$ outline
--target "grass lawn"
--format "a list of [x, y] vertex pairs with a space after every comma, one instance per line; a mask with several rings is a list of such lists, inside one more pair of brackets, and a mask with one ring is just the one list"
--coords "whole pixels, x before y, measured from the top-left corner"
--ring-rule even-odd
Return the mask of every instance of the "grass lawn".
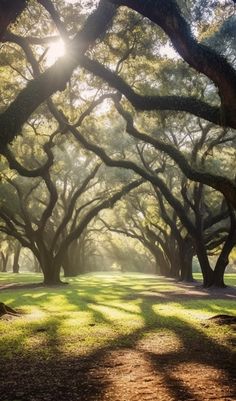
[[[226, 327], [219, 327], [216, 333], [215, 327], [204, 327], [202, 324], [205, 319], [217, 314], [236, 314], [234, 300], [210, 299], [194, 299], [190, 295], [188, 299], [179, 299], [178, 294], [169, 296], [169, 292], [176, 292], [176, 285], [173, 281], [149, 275], [135, 274], [108, 274], [89, 274], [68, 280], [70, 285], [64, 287], [11, 290], [5, 290], [0, 293], [0, 300], [14, 308], [20, 308], [25, 314], [21, 317], [10, 321], [0, 320], [0, 354], [10, 356], [16, 353], [26, 354], [34, 352], [51, 356], [56, 353], [66, 353], [87, 354], [92, 350], [112, 344], [117, 345], [131, 344], [138, 338], [148, 335], [152, 332], [171, 332], [174, 338], [180, 337], [179, 342], [185, 337], [200, 335], [207, 340], [211, 337], [214, 341], [227, 343], [227, 337], [231, 330]], [[0, 283], [18, 283], [40, 282], [42, 278], [40, 274], [35, 275], [29, 274], [0, 274]], [[226, 281], [230, 284], [235, 284], [235, 275], [229, 275]], [[161, 293], [162, 297], [155, 297], [149, 295]]]
[[[161, 352], [167, 358], [173, 355], [172, 363], [178, 355], [187, 359], [192, 351], [190, 359], [192, 364], [200, 363], [204, 366], [212, 361], [212, 355], [231, 355], [235, 344], [235, 336], [232, 328], [228, 326], [217, 326], [206, 319], [218, 314], [236, 315], [235, 298], [228, 297], [221, 299], [206, 293], [183, 296], [182, 287], [169, 280], [150, 275], [136, 274], [96, 273], [98, 274], [88, 274], [68, 280], [70, 284], [62, 287], [41, 287], [33, 289], [8, 289], [0, 292], [0, 301], [14, 308], [18, 308], [25, 313], [20, 317], [0, 321], [0, 358], [9, 361], [13, 358], [23, 358], [29, 364], [29, 360], [46, 361], [62, 358], [74, 358], [95, 357], [101, 350], [104, 356], [118, 349], [140, 350], [154, 354]], [[0, 284], [17, 282], [24, 283], [41, 281], [41, 275], [21, 274], [0, 274]], [[228, 284], [236, 284], [235, 275], [229, 275], [226, 280]], [[198, 360], [201, 350], [205, 353], [204, 362]], [[188, 399], [188, 394], [184, 399], [176, 395], [176, 400]], [[0, 396], [0, 400], [12, 400]], [[81, 397], [80, 400], [94, 399]], [[156, 347], [155, 353], [150, 347]]]

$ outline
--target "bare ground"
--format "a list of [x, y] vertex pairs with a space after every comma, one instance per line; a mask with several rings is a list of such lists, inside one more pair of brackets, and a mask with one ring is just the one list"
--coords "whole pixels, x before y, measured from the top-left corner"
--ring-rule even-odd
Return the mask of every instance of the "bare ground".
[[236, 373], [235, 360], [232, 355], [214, 350], [209, 350], [201, 357], [201, 344], [194, 343], [192, 349], [173, 349], [168, 337], [160, 339], [154, 336], [153, 340], [142, 341], [133, 348], [107, 349], [96, 353], [87, 358], [64, 358], [49, 360], [37, 360], [33, 358], [18, 358], [13, 361], [1, 361], [0, 378], [0, 400], [9, 401], [40, 401], [44, 400], [51, 401], [103, 401], [107, 400], [118, 401], [175, 401], [190, 400], [195, 401], [226, 400], [231, 401], [236, 400]]

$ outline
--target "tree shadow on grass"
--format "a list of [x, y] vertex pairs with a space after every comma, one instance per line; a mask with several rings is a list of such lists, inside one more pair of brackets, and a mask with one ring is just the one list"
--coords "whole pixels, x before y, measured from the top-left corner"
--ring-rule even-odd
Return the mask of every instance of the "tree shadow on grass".
[[[22, 335], [18, 334], [18, 352], [13, 354], [14, 358], [6, 357], [1, 359], [0, 380], [0, 400], [9, 401], [55, 401], [69, 400], [74, 401], [98, 401], [102, 400], [123, 401], [189, 400], [197, 401], [223, 398], [221, 387], [226, 393], [224, 398], [234, 399], [235, 379], [235, 364], [232, 354], [226, 346], [218, 344], [201, 330], [175, 316], [165, 316], [156, 311], [157, 302], [178, 301], [168, 294], [161, 300], [156, 298], [140, 296], [135, 288], [119, 285], [98, 287], [96, 281], [89, 294], [86, 290], [90, 284], [85, 282], [80, 287], [77, 298], [69, 288], [63, 290], [63, 295], [70, 306], [72, 312], [77, 310], [89, 313], [94, 324], [99, 323], [112, 327], [114, 323], [102, 311], [104, 306], [139, 316], [142, 321], [142, 327], [132, 329], [131, 333], [118, 335], [114, 338], [106, 340], [102, 346], [89, 351], [86, 356], [67, 355], [61, 351], [61, 328], [67, 316], [62, 313], [30, 324]], [[138, 312], [130, 312], [128, 308], [129, 300], [126, 295], [136, 293]], [[54, 290], [49, 293], [39, 295], [46, 304], [62, 291]], [[124, 302], [124, 306], [109, 304], [110, 295]], [[18, 301], [30, 301], [30, 294], [18, 294]], [[29, 348], [27, 342], [31, 337], [33, 342], [35, 333], [39, 341]], [[17, 334], [12, 342], [9, 347], [16, 348]], [[215, 386], [215, 395], [210, 387]]]
[[[0, 400], [9, 401], [43, 401], [62, 401], [67, 400], [76, 401], [125, 400], [129, 398], [133, 400], [170, 400], [175, 401], [188, 400], [199, 401], [214, 398], [212, 394], [213, 388], [205, 388], [201, 387], [202, 378], [199, 377], [199, 369], [206, 373], [212, 368], [214, 373], [219, 375], [215, 379], [215, 385], [218, 389], [215, 397], [221, 398], [220, 388], [228, 389], [228, 399], [236, 393], [235, 384], [235, 366], [232, 354], [227, 347], [218, 344], [195, 327], [175, 316], [162, 316], [153, 309], [156, 304], [152, 299], [140, 298], [139, 303], [139, 315], [143, 321], [143, 325], [129, 334], [121, 335], [109, 340], [101, 348], [93, 350], [86, 356], [69, 356], [60, 351], [60, 328], [65, 318], [62, 314], [55, 318], [47, 319], [41, 323], [33, 322], [30, 327], [26, 337], [35, 332], [42, 336], [42, 342], [35, 346], [26, 357], [17, 355], [13, 360], [6, 357], [4, 361], [4, 369], [0, 369]], [[70, 291], [65, 291], [66, 300], [79, 310], [88, 311], [96, 323], [113, 324], [101, 312], [83, 300], [77, 303], [76, 299]], [[177, 340], [177, 344], [171, 349], [165, 349], [167, 335], [173, 335]], [[193, 369], [192, 375], [188, 372], [188, 381], [184, 380], [180, 373], [181, 369]], [[50, 352], [40, 353], [41, 347], [45, 347]], [[123, 291], [124, 301], [128, 302], [126, 298], [126, 291]], [[134, 379], [133, 385], [129, 379], [132, 374]], [[95, 306], [104, 304], [96, 301]], [[146, 370], [151, 371], [146, 378]], [[22, 342], [21, 347], [27, 346]], [[119, 309], [119, 306], [111, 306]], [[160, 338], [163, 342], [163, 348], [161, 343]]]

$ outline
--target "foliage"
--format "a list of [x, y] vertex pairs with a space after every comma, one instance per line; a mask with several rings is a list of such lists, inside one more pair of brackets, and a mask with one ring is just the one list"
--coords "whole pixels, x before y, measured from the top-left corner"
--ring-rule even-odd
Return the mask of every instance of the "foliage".
[[[3, 79], [1, 84], [2, 102], [0, 129], [2, 134], [1, 185], [1, 218], [5, 221], [1, 229], [6, 235], [12, 235], [12, 225], [19, 225], [15, 238], [33, 251], [43, 266], [42, 258], [52, 267], [52, 255], [62, 260], [64, 256], [78, 258], [84, 266], [89, 254], [96, 255], [97, 233], [102, 228], [95, 219], [82, 236], [71, 234], [78, 222], [77, 211], [82, 222], [91, 200], [95, 210], [101, 200], [114, 194], [110, 184], [118, 191], [139, 175], [151, 183], [153, 190], [137, 191], [138, 206], [127, 197], [124, 204], [127, 221], [114, 221], [117, 230], [128, 223], [139, 241], [138, 253], [157, 259], [156, 251], [166, 260], [176, 253], [186, 239], [190, 240], [192, 253], [197, 253], [204, 276], [205, 285], [212, 285], [212, 271], [207, 259], [210, 253], [220, 254], [215, 270], [224, 270], [235, 242], [235, 205], [236, 194], [233, 169], [235, 161], [235, 91], [233, 17], [230, 13], [230, 5], [226, 2], [223, 7], [214, 1], [151, 1], [147, 3], [113, 0], [109, 1], [72, 3], [61, 0], [56, 3], [31, 0], [23, 11], [18, 9], [19, 18], [14, 26], [10, 25], [1, 39], [3, 43], [1, 65]], [[97, 162], [97, 156], [107, 167], [101, 165], [96, 175], [97, 181], [74, 202], [74, 195]], [[216, 217], [226, 210], [226, 203], [230, 205], [227, 217]], [[65, 221], [67, 215], [69, 220], [60, 232], [60, 222]], [[209, 225], [209, 219], [218, 218], [217, 223]], [[131, 215], [135, 215], [135, 230]], [[225, 41], [229, 45], [224, 53]], [[89, 265], [94, 264], [90, 255]], [[130, 238], [130, 249], [134, 245]]]

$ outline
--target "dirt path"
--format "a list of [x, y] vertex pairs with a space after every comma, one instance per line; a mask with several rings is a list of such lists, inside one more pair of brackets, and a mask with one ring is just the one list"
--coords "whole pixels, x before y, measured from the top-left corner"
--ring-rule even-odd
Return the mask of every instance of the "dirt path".
[[230, 400], [232, 401], [236, 399], [236, 389], [227, 379], [224, 369], [217, 369], [210, 366], [199, 363], [190, 363], [186, 361], [176, 363], [175, 359], [166, 358], [158, 357], [158, 353], [144, 353], [137, 350], [122, 350], [110, 354], [110, 365], [104, 369], [104, 376], [109, 383], [101, 400], [126, 401], [126, 400], [137, 401], [155, 401], [192, 400], [196, 401], [201, 400]]
[[0, 378], [0, 401], [101, 401], [210, 401], [215, 400], [236, 401], [236, 369], [235, 358], [221, 347], [215, 348], [204, 348], [198, 339], [194, 339], [191, 348], [184, 345], [171, 334], [163, 334], [153, 333], [137, 342], [133, 348], [104, 349], [96, 352], [88, 357], [64, 358], [41, 360], [33, 358], [18, 358], [12, 361], [1, 361]]
[[[236, 401], [236, 356], [225, 347], [214, 342], [199, 331], [198, 335], [186, 336], [180, 327], [176, 327], [176, 332], [149, 332], [132, 338], [132, 347], [115, 347], [108, 346], [93, 353], [87, 357], [68, 357], [64, 355], [46, 359], [40, 359], [31, 353], [26, 357], [16, 356], [14, 360], [6, 359], [0, 359], [0, 401], [7, 401], [173, 401]], [[181, 284], [178, 293], [169, 291], [158, 292], [152, 291], [137, 293], [136, 297], [143, 297], [150, 305], [158, 299], [164, 301], [179, 298], [179, 300], [191, 295], [191, 299], [219, 298], [235, 300], [236, 296], [235, 288], [228, 288], [223, 290], [210, 292], [198, 287]]]

